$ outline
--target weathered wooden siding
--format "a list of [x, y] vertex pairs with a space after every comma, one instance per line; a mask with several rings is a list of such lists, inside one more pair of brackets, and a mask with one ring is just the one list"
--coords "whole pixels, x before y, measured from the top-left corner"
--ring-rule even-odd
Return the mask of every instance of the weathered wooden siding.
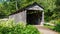
[[15, 17], [15, 13], [14, 15], [10, 15], [9, 18], [10, 19], [14, 19]]
[[26, 11], [22, 11], [22, 12], [9, 16], [10, 19], [15, 19], [13, 20], [17, 23], [18, 22], [22, 22], [26, 23]]
[[25, 9], [29, 10], [38, 10], [43, 11], [43, 8], [42, 8], [37, 5], [32, 6]]

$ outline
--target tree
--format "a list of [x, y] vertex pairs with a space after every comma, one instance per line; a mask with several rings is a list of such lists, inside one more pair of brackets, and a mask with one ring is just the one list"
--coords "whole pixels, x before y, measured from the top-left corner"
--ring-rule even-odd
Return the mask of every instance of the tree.
[[[60, 0], [11, 0], [9, 2], [3, 2], [2, 5], [4, 6], [2, 8], [0, 8], [0, 12], [1, 14], [0, 15], [4, 14], [3, 15], [10, 15], [11, 13], [13, 13], [18, 10], [24, 7], [26, 7], [28, 5], [33, 3], [36, 2], [44, 7], [44, 12], [45, 12], [45, 20], [51, 20], [53, 18], [55, 19], [56, 15], [57, 17], [59, 16], [60, 12], [59, 12], [60, 11], [59, 9], [60, 9], [59, 7], [60, 7], [60, 2], [59, 2]], [[57, 8], [56, 6], [58, 6]], [[0, 7], [1, 7], [1, 6]], [[58, 14], [57, 14], [58, 13]], [[57, 15], [58, 15], [58, 16]]]

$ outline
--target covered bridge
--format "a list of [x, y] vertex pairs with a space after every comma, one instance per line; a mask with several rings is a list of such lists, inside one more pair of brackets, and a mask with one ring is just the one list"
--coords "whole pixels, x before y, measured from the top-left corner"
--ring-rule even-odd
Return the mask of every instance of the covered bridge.
[[44, 21], [44, 11], [42, 10], [44, 10], [42, 6], [35, 2], [34, 3], [29, 5], [26, 7], [22, 9], [20, 9], [9, 16], [10, 19], [15, 19], [13, 20], [17, 23], [18, 22], [22, 22], [33, 25], [43, 25]]

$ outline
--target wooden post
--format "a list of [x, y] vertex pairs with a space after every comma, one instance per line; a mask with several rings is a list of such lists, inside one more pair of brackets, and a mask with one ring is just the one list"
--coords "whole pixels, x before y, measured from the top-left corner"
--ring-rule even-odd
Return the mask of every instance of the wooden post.
[[42, 13], [42, 17], [41, 24], [39, 25], [43, 26], [44, 22], [44, 10]]
[[25, 10], [25, 22], [27, 25], [27, 10]]

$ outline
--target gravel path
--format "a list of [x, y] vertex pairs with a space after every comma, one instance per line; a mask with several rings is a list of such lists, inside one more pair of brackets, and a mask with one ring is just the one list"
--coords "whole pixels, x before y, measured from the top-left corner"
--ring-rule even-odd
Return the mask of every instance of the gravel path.
[[40, 26], [36, 26], [41, 33], [42, 34], [58, 34], [58, 33], [47, 28]]

